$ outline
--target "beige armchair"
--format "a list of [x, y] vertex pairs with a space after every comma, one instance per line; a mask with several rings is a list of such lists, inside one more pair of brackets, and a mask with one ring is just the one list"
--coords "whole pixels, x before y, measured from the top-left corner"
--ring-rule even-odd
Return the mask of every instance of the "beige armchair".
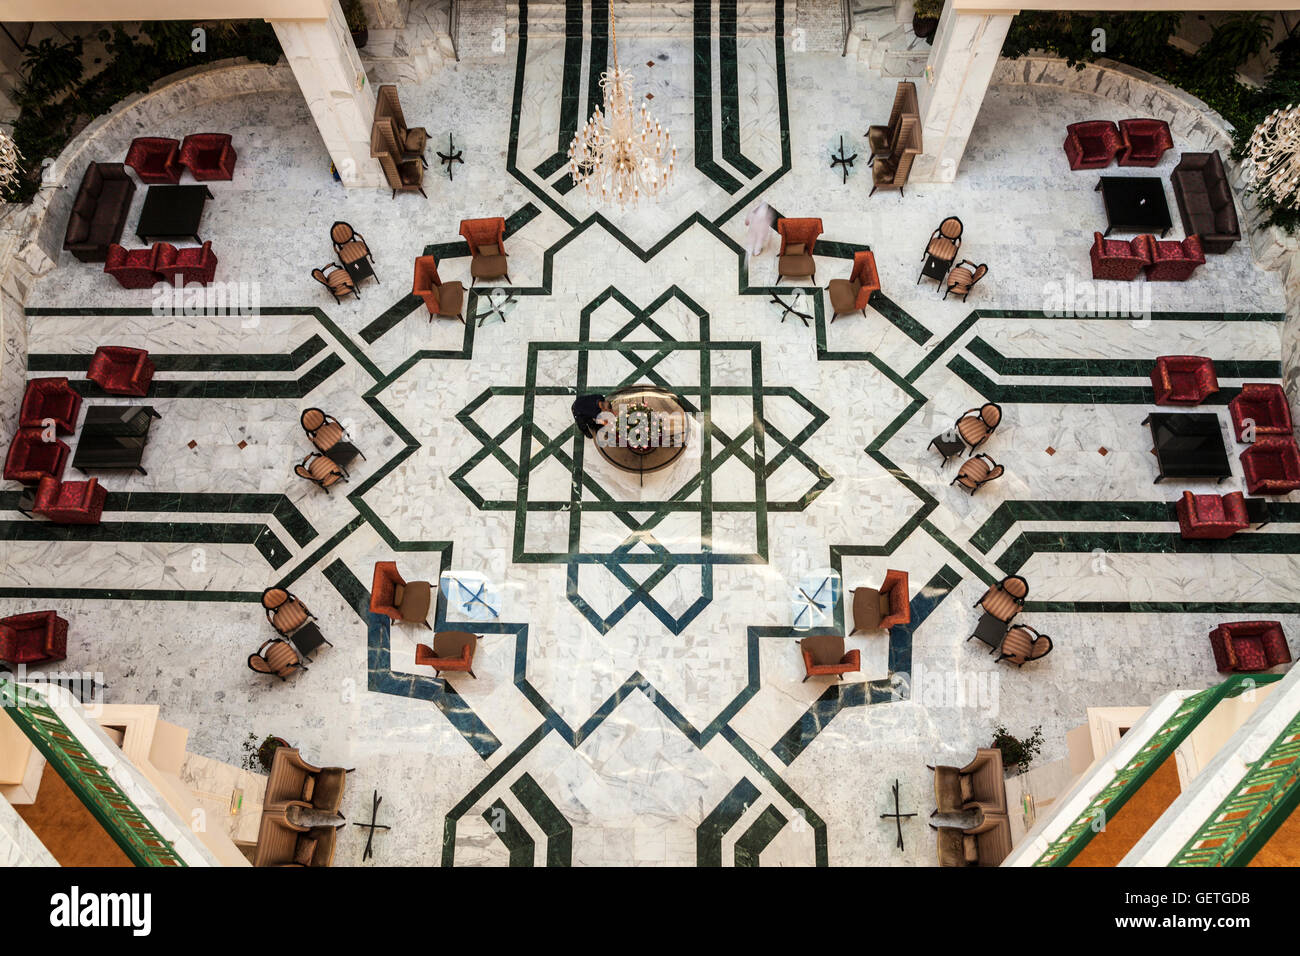
[[910, 81], [902, 81], [897, 84], [895, 96], [887, 125], [871, 125], [866, 135], [869, 141], [870, 154], [869, 162], [878, 157], [890, 157], [893, 145], [898, 136], [902, 119], [906, 116], [919, 117], [919, 109], [915, 84]]
[[877, 156], [871, 161], [873, 186], [868, 196], [873, 195], [877, 189], [897, 189], [902, 193], [910, 173], [915, 157], [922, 152], [920, 125], [917, 116], [907, 115], [900, 120], [899, 129], [888, 156]]
[[940, 813], [957, 813], [979, 808], [985, 814], [1006, 813], [1006, 797], [1001, 752], [993, 748], [980, 748], [972, 762], [961, 768], [941, 765], [928, 767], [935, 772], [934, 785], [936, 808], [930, 816]]
[[336, 829], [330, 826], [300, 827], [290, 822], [283, 811], [272, 812], [264, 811], [261, 819], [254, 861], [254, 867], [281, 867], [290, 866], [327, 867], [331, 865], [337, 837]]
[[938, 865], [942, 867], [955, 867], [970, 866], [993, 867], [999, 866], [1011, 852], [1012, 842], [1008, 817], [1004, 813], [986, 814], [984, 819], [978, 826], [968, 829], [953, 827], [931, 827], [937, 831]]
[[282, 810], [291, 804], [324, 813], [337, 813], [341, 806], [347, 775], [352, 770], [339, 767], [318, 768], [303, 760], [297, 748], [282, 747], [275, 749], [264, 798], [264, 806], [270, 810]]

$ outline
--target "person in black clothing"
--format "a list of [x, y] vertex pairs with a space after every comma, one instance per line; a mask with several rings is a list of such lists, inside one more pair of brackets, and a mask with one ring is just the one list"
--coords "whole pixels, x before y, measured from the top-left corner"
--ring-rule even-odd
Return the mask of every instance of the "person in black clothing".
[[572, 413], [578, 428], [587, 438], [594, 438], [602, 424], [598, 417], [603, 413], [612, 412], [612, 407], [602, 394], [589, 394], [579, 395], [572, 405]]

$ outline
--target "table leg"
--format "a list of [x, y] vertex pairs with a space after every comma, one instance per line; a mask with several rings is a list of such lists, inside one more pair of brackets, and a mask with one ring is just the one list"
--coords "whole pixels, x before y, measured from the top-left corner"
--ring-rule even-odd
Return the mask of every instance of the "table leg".
[[148, 475], [147, 471], [140, 465], [134, 466], [135, 470], [139, 472], [142, 475]]

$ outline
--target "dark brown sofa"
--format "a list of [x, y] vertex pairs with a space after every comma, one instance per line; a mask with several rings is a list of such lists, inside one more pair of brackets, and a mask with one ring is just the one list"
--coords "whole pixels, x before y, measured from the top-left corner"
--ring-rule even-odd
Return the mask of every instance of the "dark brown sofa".
[[1198, 235], [1205, 253], [1226, 253], [1241, 237], [1238, 217], [1221, 157], [1217, 151], [1196, 153], [1184, 153], [1172, 173], [1172, 185], [1186, 235]]
[[119, 242], [126, 222], [136, 186], [123, 164], [91, 163], [87, 168], [77, 192], [67, 226], [63, 247], [82, 262], [106, 262], [109, 245]]

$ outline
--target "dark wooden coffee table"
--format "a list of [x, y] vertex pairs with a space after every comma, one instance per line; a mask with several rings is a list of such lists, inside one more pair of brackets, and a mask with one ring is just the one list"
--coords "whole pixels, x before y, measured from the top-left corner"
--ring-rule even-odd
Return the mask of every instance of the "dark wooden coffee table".
[[147, 475], [141, 464], [152, 421], [162, 416], [151, 406], [116, 406], [96, 405], [88, 410], [81, 431], [81, 435], [72, 462], [73, 468], [84, 473], [90, 470], [130, 468]]
[[1095, 191], [1101, 191], [1108, 223], [1105, 236], [1115, 230], [1137, 233], [1158, 232], [1163, 237], [1172, 225], [1162, 177], [1147, 176], [1102, 176]]
[[141, 242], [148, 242], [152, 239], [190, 239], [200, 244], [199, 225], [206, 200], [213, 197], [207, 185], [156, 185], [148, 188], [136, 232]]
[[1167, 478], [1190, 479], [1214, 479], [1219, 482], [1231, 475], [1230, 463], [1224, 443], [1221, 423], [1216, 413], [1151, 413], [1141, 424], [1149, 424], [1154, 442], [1159, 472], [1153, 483], [1158, 483]]

